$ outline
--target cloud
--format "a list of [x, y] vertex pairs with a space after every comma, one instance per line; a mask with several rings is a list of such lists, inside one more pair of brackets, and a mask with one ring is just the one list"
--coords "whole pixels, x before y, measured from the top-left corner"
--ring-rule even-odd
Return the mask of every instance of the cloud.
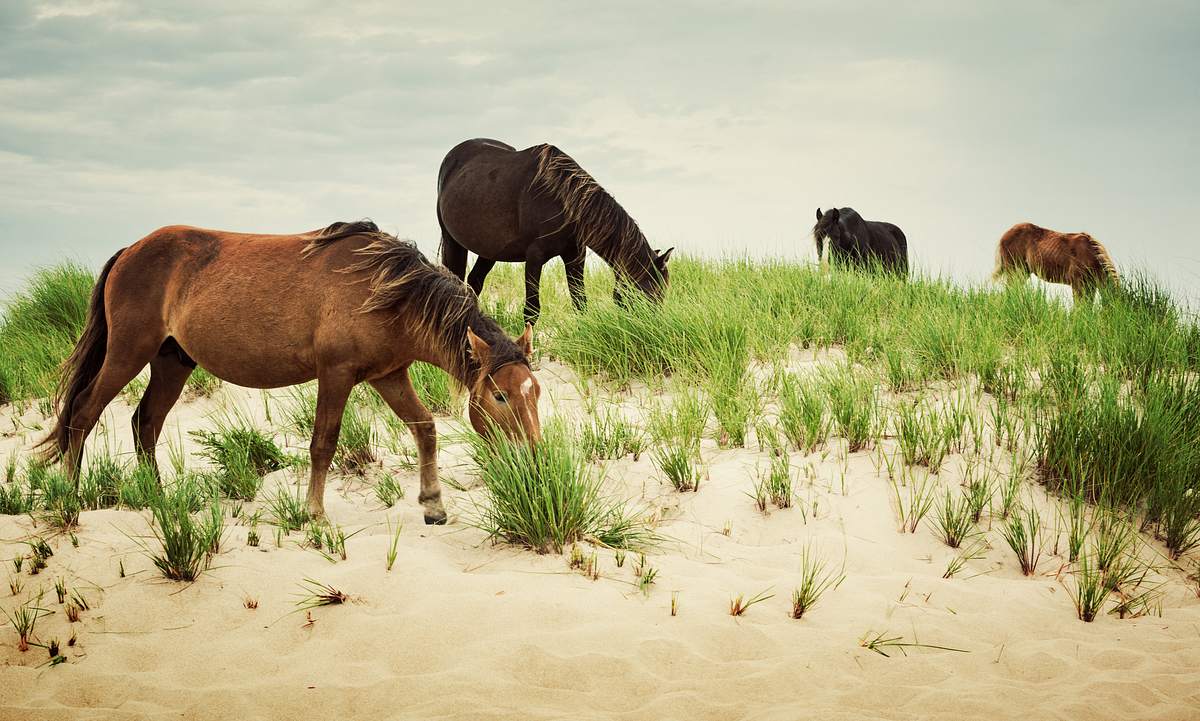
[[807, 232], [815, 206], [848, 205], [905, 227], [919, 264], [966, 278], [985, 276], [999, 232], [1019, 219], [1095, 233], [1119, 258], [1165, 268], [1177, 287], [1200, 288], [1198, 252], [1172, 239], [1188, 236], [1200, 150], [1193, 139], [1200, 101], [1190, 70], [1197, 66], [1197, 9], [1184, 3], [1154, 14], [1120, 3], [1009, 6], [926, 1], [906, 4], [666, 2], [577, 5], [556, 3], [299, 3], [25, 2], [0, 6], [0, 206], [0, 291], [29, 267], [71, 252], [95, 263], [158, 225], [177, 222], [255, 231], [315, 228], [337, 219], [369, 216], [432, 249], [436, 245], [435, 176], [443, 153], [465, 137], [497, 137], [520, 147], [550, 140], [574, 155], [628, 207], [658, 244], [696, 253], [810, 256]]

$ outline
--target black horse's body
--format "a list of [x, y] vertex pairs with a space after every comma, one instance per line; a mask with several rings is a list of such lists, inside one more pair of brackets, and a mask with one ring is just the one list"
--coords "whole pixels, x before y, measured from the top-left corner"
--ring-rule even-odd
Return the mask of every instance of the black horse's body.
[[865, 220], [852, 208], [831, 209], [823, 214], [819, 207], [816, 212], [817, 222], [813, 229], [818, 258], [822, 258], [824, 253], [824, 243], [828, 242], [829, 260], [863, 270], [878, 267], [886, 271], [904, 275], [908, 274], [907, 241], [905, 235], [896, 225], [886, 222]]
[[584, 259], [589, 247], [615, 269], [620, 286], [633, 285], [653, 300], [661, 299], [667, 280], [666, 266], [671, 250], [661, 254], [651, 249], [634, 221], [608, 193], [570, 157], [550, 144], [518, 150], [498, 140], [475, 139], [458, 144], [448, 153], [439, 169], [437, 211], [441, 232], [441, 261], [455, 276], [465, 278], [468, 250], [479, 255], [466, 281], [477, 294], [481, 293], [486, 276], [496, 262], [524, 262], [526, 286], [525, 316], [528, 323], [535, 322], [540, 309], [539, 288], [542, 265], [558, 256], [565, 262], [568, 286], [575, 307], [585, 306]]

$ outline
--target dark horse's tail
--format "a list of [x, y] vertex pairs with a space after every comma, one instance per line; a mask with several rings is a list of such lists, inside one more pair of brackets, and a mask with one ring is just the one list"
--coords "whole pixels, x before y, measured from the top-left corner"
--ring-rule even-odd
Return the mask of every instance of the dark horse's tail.
[[57, 418], [54, 428], [38, 445], [42, 452], [42, 461], [52, 462], [61, 458], [68, 449], [72, 411], [76, 400], [93, 381], [105, 361], [108, 333], [108, 327], [104, 303], [106, 282], [112, 268], [124, 249], [112, 256], [104, 266], [93, 289], [86, 323], [82, 334], [70, 356], [63, 363], [59, 385], [54, 399]]

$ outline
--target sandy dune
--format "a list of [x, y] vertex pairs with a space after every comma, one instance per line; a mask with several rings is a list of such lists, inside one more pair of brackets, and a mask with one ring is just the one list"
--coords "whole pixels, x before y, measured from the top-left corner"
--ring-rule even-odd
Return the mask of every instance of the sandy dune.
[[[646, 596], [635, 588], [631, 558], [618, 568], [611, 550], [598, 551], [601, 577], [596, 582], [569, 568], [565, 557], [494, 545], [463, 521], [479, 497], [461, 449], [447, 443], [441, 451], [442, 475], [469, 490], [446, 489], [451, 525], [426, 528], [416, 498], [416, 476], [388, 454], [371, 474], [398, 473], [409, 493], [391, 509], [381, 509], [367, 477], [335, 477], [326, 502], [331, 518], [356, 535], [347, 542], [348, 560], [331, 563], [292, 536], [277, 547], [272, 528], [263, 524], [260, 548], [246, 546], [247, 527], [230, 520], [223, 552], [194, 585], [162, 580], [134, 539], [148, 532], [147, 514], [127, 511], [85, 512], [75, 548], [60, 536], [46, 572], [20, 576], [26, 588], [14, 599], [4, 583], [0, 605], [9, 609], [42, 586], [53, 614], [38, 625], [40, 638], [78, 636], [67, 663], [49, 668], [42, 648], [18, 653], [12, 628], [0, 626], [0, 719], [414, 718], [429, 719], [1185, 719], [1200, 719], [1200, 600], [1181, 572], [1165, 567], [1162, 615], [1125, 620], [1106, 615], [1087, 625], [1076, 619], [1066, 581], [1055, 576], [1065, 561], [1048, 548], [1038, 576], [1026, 579], [996, 531], [987, 533], [993, 547], [952, 580], [941, 576], [953, 554], [925, 525], [915, 534], [898, 534], [888, 482], [877, 473], [873, 451], [844, 456], [840, 445], [792, 462], [816, 475], [800, 486], [801, 507], [760, 513], [746, 494], [756, 469], [766, 461], [752, 436], [747, 449], [722, 450], [705, 440], [706, 476], [698, 493], [679, 494], [661, 481], [647, 456], [607, 464], [608, 487], [657, 514], [665, 543], [646, 560], [660, 575]], [[844, 556], [846, 580], [799, 622], [787, 616], [801, 549], [810, 542], [837, 565]], [[213, 398], [179, 405], [164, 435], [190, 443], [185, 430], [206, 427], [214, 410], [233, 404], [266, 426], [262, 393], [226, 386]], [[579, 413], [579, 386], [569, 369], [546, 361], [539, 372], [544, 385], [543, 415]], [[42, 418], [35, 408], [0, 410], [0, 460], [30, 447]], [[20, 541], [39, 531], [28, 517], [0, 516], [0, 580], [13, 574], [10, 559], [26, 550]], [[351, 594], [347, 605], [295, 612], [298, 584], [308, 576]], [[115, 402], [94, 442], [129, 452], [128, 405]], [[61, 575], [93, 605], [73, 627], [54, 601], [53, 580]], [[868, 631], [962, 651], [914, 648], [885, 657], [859, 646]], [[777, 594], [736, 619], [727, 614], [730, 597], [770, 589]], [[387, 519], [404, 522], [397, 565], [386, 573]], [[640, 388], [623, 400], [621, 410], [634, 419], [653, 402]], [[943, 483], [958, 484], [962, 466], [957, 456], [940, 475]], [[266, 487], [297, 482], [293, 471], [270, 475]], [[1028, 490], [1045, 510], [1053, 503], [1032, 485]], [[305, 450], [306, 439], [286, 438], [290, 451]], [[679, 616], [670, 616], [672, 592], [677, 592]]]

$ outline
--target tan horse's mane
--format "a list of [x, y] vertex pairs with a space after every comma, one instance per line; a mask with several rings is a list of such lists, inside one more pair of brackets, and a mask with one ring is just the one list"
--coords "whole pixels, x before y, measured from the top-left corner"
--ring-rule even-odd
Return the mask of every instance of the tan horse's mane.
[[1090, 234], [1084, 233], [1102, 269], [1114, 284], [1120, 282], [1120, 277], [1115, 264], [1104, 245], [1090, 235]]
[[626, 267], [639, 256], [653, 253], [636, 222], [610, 194], [586, 171], [579, 166], [574, 159], [553, 145], [544, 144], [537, 150], [538, 165], [531, 186], [551, 195], [563, 208], [563, 227], [574, 224], [579, 242], [594, 251], [611, 264]]
[[[430, 263], [412, 241], [400, 239], [382, 231], [370, 220], [347, 223], [335, 223], [316, 233], [301, 252], [305, 259], [336, 242], [351, 237], [364, 237], [371, 241], [355, 251], [360, 260], [338, 270], [344, 273], [369, 272], [370, 295], [359, 309], [360, 313], [393, 312], [396, 318], [434, 343], [442, 345], [451, 376], [467, 384], [483, 370], [489, 373], [511, 363], [530, 363], [523, 353], [494, 320], [480, 312], [477, 296], [467, 285], [444, 268]], [[466, 341], [468, 327], [491, 346], [487, 369], [482, 369], [469, 352]]]

